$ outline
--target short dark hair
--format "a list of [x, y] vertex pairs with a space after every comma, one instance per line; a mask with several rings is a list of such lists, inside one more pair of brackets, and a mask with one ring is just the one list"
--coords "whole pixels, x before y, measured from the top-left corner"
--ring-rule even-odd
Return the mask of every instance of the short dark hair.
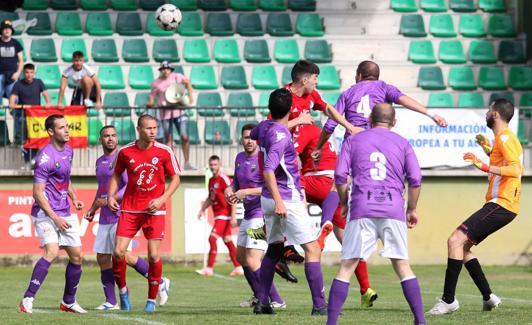
[[47, 130], [51, 129], [53, 130], [55, 125], [55, 121], [59, 119], [63, 119], [64, 117], [64, 115], [57, 114], [53, 114], [49, 116], [48, 116], [45, 121], [45, 129]]
[[157, 119], [151, 115], [149, 114], [144, 114], [140, 116], [137, 122], [137, 127], [142, 127], [143, 125], [144, 120], [152, 120], [157, 121]]
[[210, 162], [215, 160], [220, 161], [220, 157], [216, 155], [211, 155], [213, 156], [210, 156], [208, 161]]
[[502, 119], [507, 123], [511, 120], [514, 114], [514, 106], [512, 102], [508, 100], [503, 98], [500, 98], [493, 101], [490, 106], [494, 111], [498, 112]]
[[377, 123], [381, 123], [386, 124], [390, 126], [392, 125], [395, 119], [395, 110], [391, 104], [387, 103], [381, 103], [374, 106], [371, 112], [370, 116], [373, 126]]
[[84, 56], [83, 52], [79, 51], [74, 51], [72, 54], [72, 59], [83, 58]]
[[107, 129], [111, 129], [111, 128], [116, 130], [115, 126], [113, 125], [106, 125], [102, 127], [99, 133], [100, 135], [101, 136], [104, 130], [105, 131]]
[[35, 70], [35, 68], [34, 64], [30, 63], [26, 63], [23, 67], [23, 70]]
[[270, 112], [273, 119], [280, 119], [286, 116], [289, 112], [291, 108], [292, 104], [292, 94], [288, 89], [284, 88], [280, 88], [275, 90], [270, 94], [268, 106]]
[[367, 60], [366, 61], [362, 61], [358, 66], [356, 72], [356, 74], [361, 76], [361, 80], [378, 80], [379, 78], [380, 72], [380, 68], [375, 62]]
[[320, 71], [319, 67], [314, 63], [310, 61], [306, 60], [298, 60], [294, 65], [291, 71], [291, 74], [292, 82], [297, 82], [301, 80], [307, 74], [318, 74], [319, 76]]
[[250, 130], [250, 131], [256, 127], [258, 125], [254, 123], [249, 123], [244, 125], [243, 124], [241, 131], [241, 136], [244, 132], [245, 131]]

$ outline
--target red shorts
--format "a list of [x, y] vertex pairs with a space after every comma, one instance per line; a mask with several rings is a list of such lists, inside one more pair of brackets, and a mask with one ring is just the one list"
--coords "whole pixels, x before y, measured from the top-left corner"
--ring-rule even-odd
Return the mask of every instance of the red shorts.
[[146, 239], [163, 239], [165, 230], [165, 215], [154, 215], [138, 213], [132, 213], [122, 212], [118, 222], [116, 235], [122, 237], [133, 238], [141, 228]]
[[[321, 207], [323, 203], [333, 186], [333, 179], [329, 177], [321, 175], [323, 176], [301, 176], [301, 182], [304, 187], [307, 201], [318, 205]], [[336, 210], [333, 217], [332, 221], [334, 225], [341, 229], [345, 229], [346, 224], [346, 220], [341, 216], [341, 206], [339, 205]]]
[[214, 224], [212, 229], [212, 233], [214, 233], [218, 235], [218, 236], [222, 238], [226, 237], [231, 236], [231, 229], [230, 220], [219, 219], [215, 220], [214, 219]]

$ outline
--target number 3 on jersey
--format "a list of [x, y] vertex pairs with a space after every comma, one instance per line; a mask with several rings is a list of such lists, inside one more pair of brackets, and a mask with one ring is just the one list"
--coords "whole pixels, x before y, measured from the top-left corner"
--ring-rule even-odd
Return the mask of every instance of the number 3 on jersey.
[[386, 157], [380, 152], [373, 152], [370, 156], [370, 161], [375, 163], [373, 168], [370, 169], [370, 175], [373, 180], [381, 181], [385, 179], [386, 177]]

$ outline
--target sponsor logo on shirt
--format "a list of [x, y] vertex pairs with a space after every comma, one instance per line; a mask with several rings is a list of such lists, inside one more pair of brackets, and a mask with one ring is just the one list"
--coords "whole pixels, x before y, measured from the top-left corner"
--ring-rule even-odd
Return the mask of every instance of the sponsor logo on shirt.
[[40, 165], [42, 165], [48, 162], [49, 160], [49, 156], [45, 153], [43, 153], [40, 159], [39, 164]]
[[284, 139], [285, 139], [286, 135], [282, 132], [277, 131], [276, 134], [276, 142], [278, 142]]
[[128, 162], [131, 164], [135, 163], [135, 160], [133, 158]]

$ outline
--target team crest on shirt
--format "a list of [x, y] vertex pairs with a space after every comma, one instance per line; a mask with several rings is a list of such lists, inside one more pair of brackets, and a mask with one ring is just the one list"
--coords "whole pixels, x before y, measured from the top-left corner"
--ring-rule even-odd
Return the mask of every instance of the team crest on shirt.
[[220, 188], [219, 187], [219, 184], [217, 183], [216, 183], [212, 186], [216, 189]]
[[236, 165], [236, 169], [240, 169], [240, 163], [239, 161]]
[[58, 162], [55, 163], [55, 168], [58, 169], [62, 168], [61, 167], [60, 163]]
[[152, 164], [154, 164], [154, 165], [158, 163], [159, 160], [158, 157], [154, 157], [152, 160]]
[[252, 164], [251, 167], [251, 172], [255, 172], [257, 167], [255, 164]]

